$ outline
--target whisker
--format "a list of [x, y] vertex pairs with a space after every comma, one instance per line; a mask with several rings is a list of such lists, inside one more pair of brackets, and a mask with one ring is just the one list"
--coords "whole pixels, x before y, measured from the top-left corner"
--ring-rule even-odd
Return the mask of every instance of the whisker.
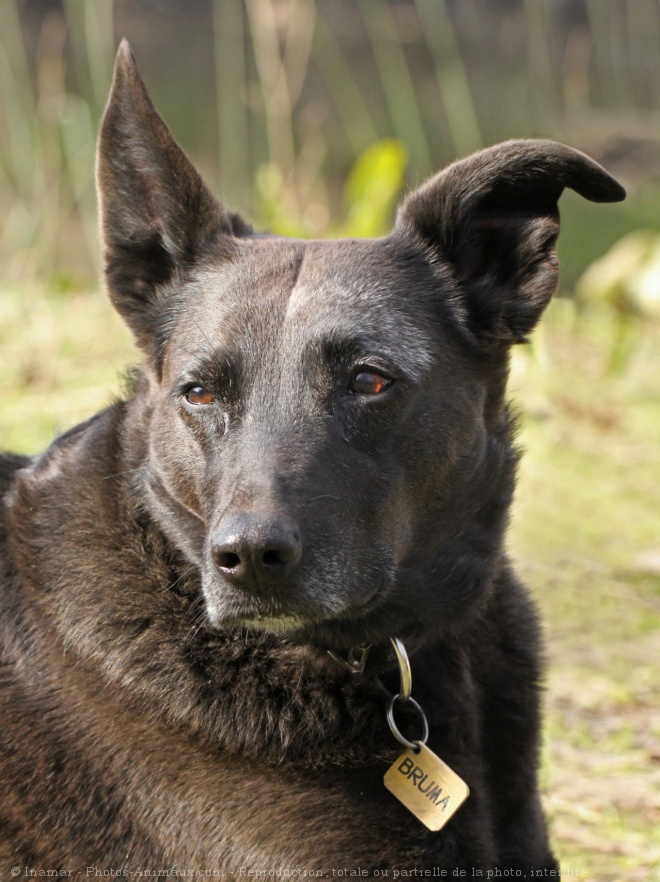
[[200, 324], [196, 320], [192, 320], [197, 327], [202, 335], [205, 339], [209, 345], [209, 347], [213, 348], [213, 345], [205, 332]]
[[173, 582], [165, 587], [165, 591], [173, 589], [184, 577], [194, 569], [196, 568], [194, 564], [187, 569]]
[[140, 471], [143, 467], [141, 466], [135, 468], [122, 471], [112, 474], [104, 476], [103, 480], [107, 480], [113, 478], [124, 475]]
[[206, 612], [202, 611], [197, 619], [193, 624], [186, 638], [185, 637], [186, 642], [192, 642], [195, 638], [205, 623], [205, 613]]

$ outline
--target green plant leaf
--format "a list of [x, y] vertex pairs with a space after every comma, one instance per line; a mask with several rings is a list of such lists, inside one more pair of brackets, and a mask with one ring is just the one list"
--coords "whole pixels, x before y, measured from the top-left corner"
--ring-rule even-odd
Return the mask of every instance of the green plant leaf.
[[359, 155], [350, 171], [345, 187], [343, 197], [346, 210], [346, 220], [338, 231], [340, 235], [351, 237], [369, 237], [381, 235], [386, 231], [393, 206], [402, 189], [408, 154], [404, 145], [396, 139], [386, 138], [374, 143]]

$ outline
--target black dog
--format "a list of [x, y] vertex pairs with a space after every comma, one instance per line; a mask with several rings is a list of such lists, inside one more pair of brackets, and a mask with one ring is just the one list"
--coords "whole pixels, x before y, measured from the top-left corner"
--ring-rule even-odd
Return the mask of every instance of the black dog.
[[[100, 137], [98, 176], [109, 295], [147, 356], [129, 397], [60, 437], [42, 457], [1, 459], [1, 592], [0, 873], [10, 880], [11, 869], [121, 876], [133, 871], [249, 875], [355, 874], [396, 877], [424, 869], [440, 877], [554, 869], [536, 784], [539, 734], [539, 639], [536, 613], [502, 550], [517, 461], [505, 396], [509, 347], [528, 336], [556, 287], [557, 202], [565, 186], [598, 203], [623, 199], [623, 189], [593, 161], [571, 149], [545, 141], [511, 141], [455, 163], [404, 200], [392, 235], [380, 240], [309, 242], [258, 235], [211, 196], [151, 104], [129, 49], [123, 44]], [[429, 719], [429, 747], [468, 783], [472, 794], [439, 832], [431, 832], [382, 785], [389, 765], [424, 796], [430, 785], [402, 753], [385, 720], [390, 694], [399, 688], [391, 637], [399, 637], [412, 656], [413, 695]], [[420, 739], [423, 720], [410, 701], [394, 702], [395, 722], [407, 739]], [[371, 644], [362, 674], [339, 660], [365, 654]]]

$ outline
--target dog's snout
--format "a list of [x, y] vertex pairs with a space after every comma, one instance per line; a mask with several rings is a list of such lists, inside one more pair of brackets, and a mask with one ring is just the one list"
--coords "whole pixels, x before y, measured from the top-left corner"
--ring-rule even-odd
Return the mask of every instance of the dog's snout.
[[255, 588], [263, 584], [272, 584], [290, 575], [300, 559], [302, 549], [299, 530], [294, 520], [284, 513], [262, 512], [241, 512], [224, 519], [213, 538], [211, 550], [215, 564], [222, 574], [233, 582], [248, 588]]

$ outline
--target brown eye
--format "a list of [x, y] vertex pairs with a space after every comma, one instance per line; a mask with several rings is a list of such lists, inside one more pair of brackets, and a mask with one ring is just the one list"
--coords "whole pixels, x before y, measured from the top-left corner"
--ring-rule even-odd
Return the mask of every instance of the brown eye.
[[212, 394], [202, 387], [193, 387], [187, 391], [185, 395], [186, 399], [190, 404], [197, 405], [211, 405], [214, 401]]
[[373, 371], [362, 370], [355, 375], [351, 383], [350, 390], [353, 394], [370, 395], [377, 395], [383, 392], [392, 385], [393, 380]]

